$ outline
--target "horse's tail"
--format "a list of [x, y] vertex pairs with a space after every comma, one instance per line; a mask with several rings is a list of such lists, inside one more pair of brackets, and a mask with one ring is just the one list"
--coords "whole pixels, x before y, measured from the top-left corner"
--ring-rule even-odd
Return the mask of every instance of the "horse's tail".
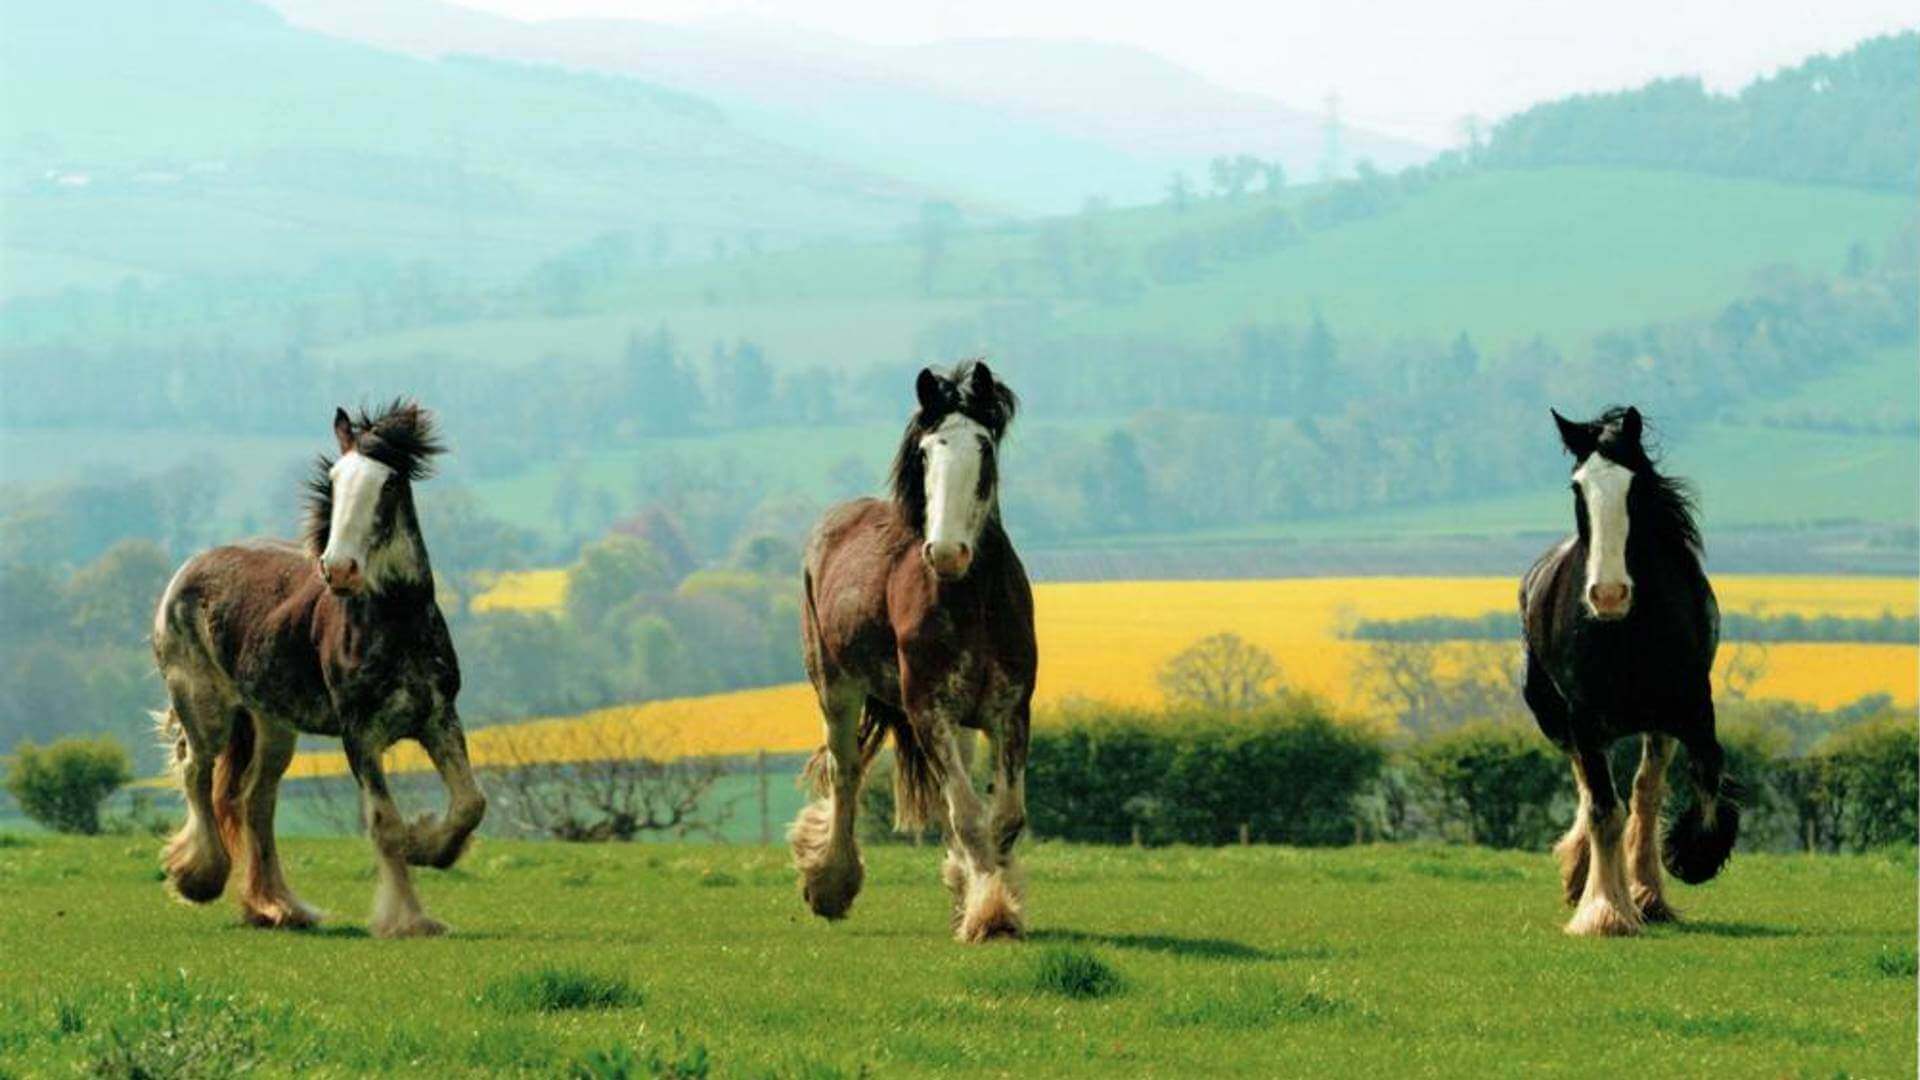
[[1724, 753], [1711, 734], [1687, 744], [1689, 777], [1693, 797], [1683, 811], [1670, 822], [1663, 845], [1664, 861], [1669, 872], [1686, 883], [1697, 884], [1713, 879], [1730, 857], [1739, 832], [1741, 787], [1725, 770]]
[[[895, 749], [894, 776], [895, 828], [903, 830], [917, 829], [936, 819], [942, 795], [937, 767], [903, 711], [876, 699], [867, 699], [858, 731], [859, 767], [863, 778], [891, 733]], [[831, 758], [825, 745], [815, 751], [803, 769], [802, 787], [819, 799], [832, 793]]]
[[905, 831], [919, 830], [937, 818], [942, 797], [942, 787], [938, 764], [904, 712], [886, 703], [868, 698], [860, 729], [863, 767], [877, 752], [880, 744], [891, 732], [894, 748], [894, 780], [895, 829]]
[[250, 717], [242, 715], [233, 719], [228, 744], [215, 758], [212, 782], [212, 803], [217, 826], [227, 851], [234, 854], [240, 851], [242, 825], [237, 788], [255, 753], [255, 738], [254, 725]]
[[170, 706], [167, 710], [153, 710], [148, 713], [154, 725], [155, 738], [167, 756], [167, 771], [177, 779], [187, 759], [188, 747], [184, 727]]

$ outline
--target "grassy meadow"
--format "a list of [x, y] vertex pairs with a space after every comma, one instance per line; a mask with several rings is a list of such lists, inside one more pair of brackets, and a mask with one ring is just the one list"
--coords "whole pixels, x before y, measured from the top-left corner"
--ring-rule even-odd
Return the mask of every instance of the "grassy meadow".
[[441, 940], [373, 941], [361, 930], [373, 885], [363, 841], [297, 839], [286, 844], [289, 876], [306, 898], [336, 914], [320, 932], [280, 933], [243, 929], [228, 904], [192, 909], [164, 898], [151, 839], [28, 839], [0, 842], [0, 883], [9, 899], [0, 956], [36, 959], [0, 965], [0, 1071], [10, 1075], [352, 1074], [839, 1077], [972, 1074], [1087, 1075], [1589, 1076], [1597, 1059], [1621, 1074], [1897, 1077], [1915, 1072], [1913, 852], [1834, 857], [1742, 855], [1715, 885], [1675, 893], [1687, 921], [1628, 941], [1565, 938], [1555, 870], [1547, 855], [1450, 848], [1097, 849], [1042, 843], [1029, 849], [1029, 940], [967, 948], [948, 940], [935, 851], [897, 846], [868, 850], [868, 885], [848, 922], [830, 925], [805, 914], [781, 850], [761, 847], [583, 846], [482, 841], [453, 872], [421, 875], [427, 905], [456, 929]]

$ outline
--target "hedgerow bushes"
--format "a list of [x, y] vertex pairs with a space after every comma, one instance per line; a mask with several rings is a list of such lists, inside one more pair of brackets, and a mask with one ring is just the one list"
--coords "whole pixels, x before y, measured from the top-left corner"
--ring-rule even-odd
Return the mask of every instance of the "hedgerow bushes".
[[1245, 836], [1252, 841], [1312, 845], [1350, 843], [1364, 832], [1357, 799], [1377, 777], [1388, 755], [1384, 742], [1373, 733], [1339, 722], [1310, 698], [1288, 697], [1250, 711], [1226, 713], [1191, 709], [1160, 713], [1074, 710], [1063, 724], [1042, 725], [1033, 732], [1027, 784], [1029, 822], [1036, 835], [1077, 841], [1224, 844]]
[[[1529, 725], [1481, 721], [1408, 742], [1336, 718], [1328, 707], [1308, 696], [1291, 695], [1247, 711], [1184, 709], [1160, 712], [1082, 704], [1047, 717], [1034, 727], [1027, 781], [1029, 827], [1034, 836], [1075, 842], [1220, 845], [1240, 841], [1326, 846], [1375, 840], [1435, 840], [1538, 850], [1565, 828], [1573, 811], [1573, 787], [1567, 758]], [[1749, 849], [1851, 851], [1916, 842], [1916, 780], [1920, 750], [1911, 718], [1882, 701], [1824, 715], [1791, 705], [1737, 705], [1724, 714], [1719, 728], [1731, 771], [1747, 789], [1742, 846]], [[866, 839], [879, 840], [890, 822], [891, 802], [883, 760], [863, 796]], [[1619, 790], [1625, 798], [1640, 753], [1638, 739], [1617, 743], [1612, 758]], [[1670, 769], [1669, 811], [1689, 800], [1683, 750]], [[983, 781], [990, 771], [983, 752], [975, 766]]]

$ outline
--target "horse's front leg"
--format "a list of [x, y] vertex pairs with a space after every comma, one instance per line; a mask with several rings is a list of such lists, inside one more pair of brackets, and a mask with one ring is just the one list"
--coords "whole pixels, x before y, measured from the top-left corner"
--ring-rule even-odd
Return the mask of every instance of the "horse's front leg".
[[1025, 790], [1024, 785], [1030, 730], [1030, 702], [1024, 694], [1018, 705], [1005, 716], [997, 719], [989, 728], [989, 741], [994, 764], [993, 797], [990, 824], [991, 837], [1003, 868], [1013, 868], [1013, 848], [1026, 826]]
[[430, 813], [422, 815], [408, 827], [406, 859], [412, 865], [445, 869], [451, 867], [462, 855], [471, 836], [484, 818], [486, 799], [476, 780], [470, 763], [462, 726], [457, 716], [449, 709], [443, 717], [429, 723], [419, 739], [447, 789], [449, 806], [443, 818], [437, 819]]
[[374, 936], [385, 938], [440, 935], [446, 932], [447, 927], [426, 915], [413, 888], [409, 868], [409, 852], [413, 845], [413, 830], [406, 824], [391, 796], [379, 757], [388, 744], [351, 731], [342, 738], [348, 763], [362, 791], [364, 815], [377, 857], [378, 883], [370, 929]]
[[1574, 915], [1566, 928], [1567, 933], [1579, 936], [1617, 936], [1638, 933], [1643, 922], [1629, 895], [1624, 844], [1626, 816], [1616, 790], [1603, 746], [1580, 744], [1572, 757], [1577, 780], [1582, 788], [1589, 852], [1583, 890]]
[[1679, 917], [1664, 899], [1660, 826], [1661, 811], [1666, 791], [1666, 773], [1676, 742], [1671, 736], [1651, 732], [1643, 736], [1642, 756], [1633, 781], [1628, 822], [1625, 837], [1631, 898], [1645, 922], [1671, 922]]
[[998, 846], [991, 833], [985, 809], [973, 787], [957, 724], [937, 705], [910, 719], [933, 761], [946, 802], [949, 851], [946, 875], [950, 885], [965, 884], [956, 938], [965, 942], [979, 942], [999, 937], [1021, 937], [1024, 931], [1021, 905]]

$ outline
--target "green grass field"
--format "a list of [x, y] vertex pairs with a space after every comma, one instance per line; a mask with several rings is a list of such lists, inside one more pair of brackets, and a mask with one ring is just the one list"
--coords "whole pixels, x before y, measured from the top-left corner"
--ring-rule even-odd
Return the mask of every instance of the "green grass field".
[[287, 845], [290, 876], [309, 900], [339, 914], [328, 930], [300, 935], [240, 929], [229, 906], [193, 910], [163, 898], [151, 839], [31, 840], [0, 842], [0, 886], [10, 902], [0, 947], [0, 1073], [228, 1076], [242, 1066], [267, 1075], [562, 1073], [585, 1076], [1222, 1075], [1591, 1075], [1730, 1076], [1912, 1076], [1915, 1069], [1914, 853], [1844, 857], [1742, 856], [1715, 885], [1676, 892], [1688, 922], [1632, 940], [1566, 939], [1553, 869], [1547, 855], [1438, 848], [1135, 850], [1036, 845], [1028, 849], [1032, 936], [1025, 943], [967, 947], [949, 941], [933, 850], [869, 849], [868, 887], [847, 923], [826, 925], [803, 911], [781, 851], [755, 847], [590, 847], [482, 842], [454, 872], [422, 875], [427, 904], [456, 931], [442, 940], [377, 942], [361, 931], [373, 887], [364, 843], [297, 839]]

